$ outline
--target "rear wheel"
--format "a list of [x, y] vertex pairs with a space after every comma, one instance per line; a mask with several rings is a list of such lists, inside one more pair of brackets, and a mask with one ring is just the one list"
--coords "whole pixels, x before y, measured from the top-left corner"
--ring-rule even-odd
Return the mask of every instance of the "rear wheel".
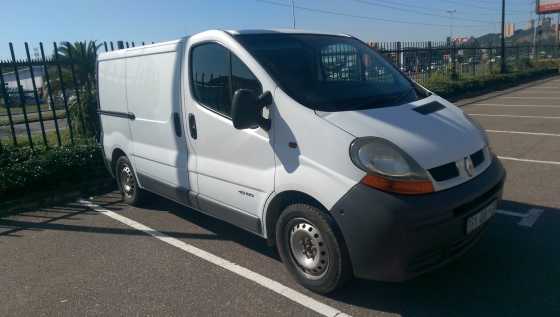
[[123, 201], [128, 204], [133, 205], [140, 205], [145, 195], [145, 192], [138, 186], [138, 182], [135, 175], [131, 164], [127, 157], [121, 156], [116, 163], [115, 173], [118, 186], [121, 193], [123, 197]]
[[340, 287], [351, 278], [352, 274], [350, 262], [343, 242], [338, 238], [333, 229], [334, 225], [331, 218], [327, 214], [315, 207], [304, 204], [294, 204], [285, 209], [278, 220], [276, 230], [276, 238], [279, 253], [289, 272], [295, 277], [297, 281], [305, 287], [319, 293], [329, 293]]

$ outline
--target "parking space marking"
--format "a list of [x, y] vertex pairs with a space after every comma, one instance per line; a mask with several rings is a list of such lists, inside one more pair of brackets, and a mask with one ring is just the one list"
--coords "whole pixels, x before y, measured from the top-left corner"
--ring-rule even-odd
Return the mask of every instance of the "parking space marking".
[[556, 108], [560, 109], [560, 105], [532, 105], [528, 104], [516, 105], [506, 104], [486, 103], [476, 103], [478, 104], [473, 104], [470, 106], [479, 106], [498, 107], [522, 107], [541, 108]]
[[350, 316], [335, 308], [320, 302], [308, 296], [286, 286], [280, 283], [232, 262], [189, 244], [160, 232], [145, 225], [107, 209], [105, 209], [87, 200], [78, 200], [80, 204], [135, 229], [145, 233], [161, 241], [231, 272], [256, 283], [266, 288], [324, 316], [337, 317], [341, 317]]
[[495, 133], [514, 134], [528, 135], [541, 136], [545, 136], [560, 137], [560, 134], [547, 133], [533, 132], [515, 131], [497, 130], [487, 129], [484, 131], [491, 133]]
[[538, 160], [524, 159], [511, 157], [499, 156], [497, 157], [502, 160], [507, 160], [523, 162], [532, 163], [544, 164], [555, 165], [560, 165], [560, 162], [556, 161], [546, 161]]
[[541, 209], [533, 208], [534, 209], [530, 209], [528, 215], [523, 218], [522, 219], [518, 224], [518, 225], [526, 227], [532, 227], [537, 221], [544, 211], [545, 210]]
[[532, 99], [551, 100], [559, 100], [560, 98], [560, 97], [553, 97], [531, 96], [503, 96], [499, 98], [506, 99]]
[[523, 118], [544, 119], [560, 119], [560, 116], [537, 116], [519, 115], [499, 114], [490, 114], [472, 113], [468, 113], [468, 115], [472, 116], [493, 117], [515, 118]]
[[527, 214], [517, 213], [499, 209], [495, 211], [498, 214], [514, 217], [518, 217], [522, 219], [518, 222], [519, 226], [532, 228], [544, 211], [543, 209], [533, 208], [532, 207]]

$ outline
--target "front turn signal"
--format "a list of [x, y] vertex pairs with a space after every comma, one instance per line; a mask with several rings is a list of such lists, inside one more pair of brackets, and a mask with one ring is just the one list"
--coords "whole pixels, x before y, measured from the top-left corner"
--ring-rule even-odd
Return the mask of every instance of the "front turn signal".
[[409, 195], [416, 195], [432, 193], [434, 192], [434, 188], [432, 182], [428, 180], [398, 180], [390, 179], [377, 175], [368, 174], [360, 181], [365, 185], [388, 192]]

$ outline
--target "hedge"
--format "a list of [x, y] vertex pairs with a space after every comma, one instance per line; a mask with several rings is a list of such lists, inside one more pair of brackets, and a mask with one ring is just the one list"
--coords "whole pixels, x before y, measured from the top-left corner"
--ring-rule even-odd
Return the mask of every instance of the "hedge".
[[100, 147], [94, 143], [70, 146], [47, 148], [37, 148], [33, 151], [28, 147], [4, 147], [0, 154], [0, 202], [20, 198], [31, 193], [49, 191], [55, 191], [62, 188], [75, 187], [79, 184], [109, 177], [104, 165], [102, 154]]
[[491, 74], [479, 76], [466, 77], [456, 80], [452, 80], [436, 76], [427, 80], [423, 85], [430, 90], [440, 96], [455, 100], [462, 98], [471, 97], [494, 91], [508, 88], [534, 80], [558, 74], [558, 67], [544, 67], [538, 69], [519, 71], [503, 74]]

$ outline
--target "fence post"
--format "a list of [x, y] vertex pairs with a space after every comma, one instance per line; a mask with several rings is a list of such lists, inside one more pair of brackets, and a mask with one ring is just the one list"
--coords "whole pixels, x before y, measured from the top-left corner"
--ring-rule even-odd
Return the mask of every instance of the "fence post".
[[397, 64], [400, 70], [402, 70], [403, 63], [402, 58], [402, 54], [401, 56], [402, 50], [402, 44], [399, 40], [399, 42], [397, 42], [396, 52], [397, 56]]
[[452, 79], [455, 80], [458, 78], [457, 69], [457, 46], [455, 42], [453, 42], [452, 45], [452, 55], [451, 53], [452, 59]]
[[[76, 100], [77, 106], [81, 104], [80, 92], [81, 88], [78, 81], [74, 65], [75, 60], [71, 50], [68, 50], [69, 57], [70, 61], [70, 67], [72, 78], [72, 82], [74, 86], [74, 91], [76, 96]], [[82, 113], [79, 108], [77, 112], [78, 114], [78, 118], [80, 125], [81, 123], [82, 131], [85, 126], [85, 124], [84, 118], [82, 114]], [[80, 129], [78, 128], [76, 133], [80, 134]]]
[[472, 77], [473, 75], [473, 78], [476, 74], [476, 66], [477, 60], [476, 62], [477, 56], [477, 48], [473, 45], [472, 49], [473, 51], [471, 57]]
[[2, 93], [4, 101], [8, 116], [11, 132], [12, 137], [13, 145], [16, 146], [18, 145], [16, 136], [15, 131], [14, 124], [11, 111], [11, 101], [5, 85], [1, 62], [0, 64], [0, 88], [2, 91]]
[[72, 123], [71, 115], [69, 109], [68, 103], [68, 99], [62, 73], [59, 57], [59, 53], [58, 48], [56, 42], [53, 42], [54, 51], [54, 57], [57, 68], [58, 75], [60, 83], [60, 87], [62, 94], [64, 104], [64, 108], [66, 113], [66, 118], [68, 126], [70, 136], [70, 140], [73, 145], [74, 143], [74, 139]]
[[428, 53], [428, 71], [429, 77], [431, 77], [432, 71], [433, 54], [432, 47], [432, 41], [429, 41], [428, 44], [428, 49], [427, 47]]
[[18, 64], [17, 59], [16, 61], [13, 45], [10, 41], [9, 47], [12, 60], [13, 66], [17, 87], [19, 98], [23, 113], [29, 143], [32, 149], [34, 147], [29, 124], [26, 107], [26, 103], [22, 85], [21, 84], [19, 75]]
[[24, 43], [25, 47], [26, 55], [31, 79], [32, 83], [33, 90], [35, 102], [37, 107], [37, 111], [41, 129], [43, 139], [44, 143], [45, 146], [48, 147], [48, 143], [45, 130], [42, 114], [42, 111], [40, 102], [37, 90], [32, 62], [30, 55], [28, 44], [27, 42]]
[[47, 61], [45, 57], [44, 50], [42, 41], [39, 45], [44, 72], [45, 79], [47, 83], [47, 90], [48, 96], [51, 106], [51, 110], [53, 117], [57, 139], [58, 146], [62, 145], [60, 133], [56, 111], [56, 107], [52, 93], [52, 88], [50, 83], [50, 79], [48, 71]]

